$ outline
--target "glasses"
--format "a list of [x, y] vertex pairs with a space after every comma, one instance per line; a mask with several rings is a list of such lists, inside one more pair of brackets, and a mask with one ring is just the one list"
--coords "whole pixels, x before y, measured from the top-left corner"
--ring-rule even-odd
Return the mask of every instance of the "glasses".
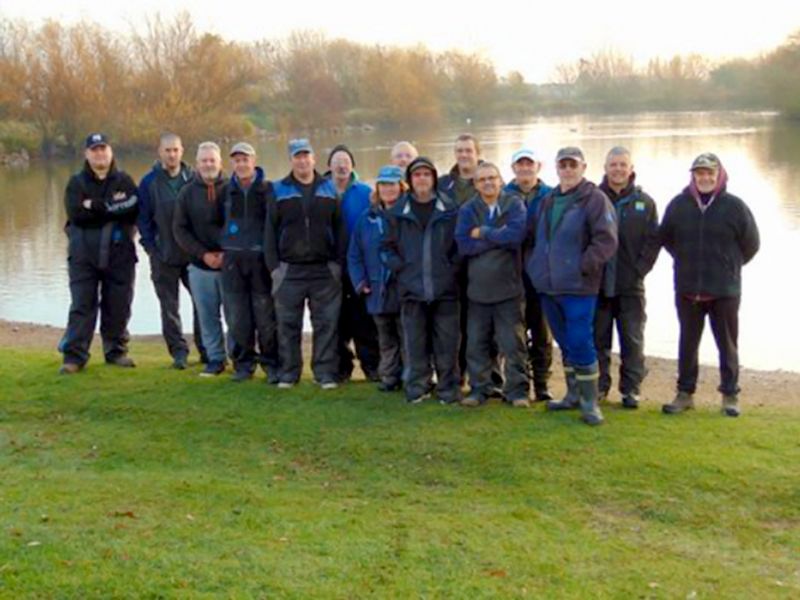
[[489, 182], [493, 182], [499, 179], [499, 177], [495, 175], [491, 176], [483, 177], [476, 179], [477, 183], [481, 184]]
[[579, 168], [579, 162], [572, 160], [566, 160], [558, 163], [557, 168], [560, 170], [565, 170], [570, 169], [574, 170]]

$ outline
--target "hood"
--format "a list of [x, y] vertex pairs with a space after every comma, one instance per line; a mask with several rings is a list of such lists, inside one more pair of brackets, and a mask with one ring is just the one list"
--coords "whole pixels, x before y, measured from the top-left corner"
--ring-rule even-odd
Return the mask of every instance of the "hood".
[[424, 166], [432, 170], [434, 177], [433, 189], [434, 193], [438, 188], [438, 172], [433, 162], [428, 158], [424, 156], [419, 156], [410, 163], [409, 164], [406, 169], [406, 182], [409, 187], [409, 192], [413, 189], [411, 185], [411, 174], [415, 167]]
[[[720, 162], [718, 179], [717, 184], [711, 194], [711, 199], [708, 204], [726, 190], [727, 183], [728, 179], [727, 172], [723, 164]], [[693, 177], [690, 172], [690, 182], [683, 192], [691, 195], [702, 209], [703, 205], [701, 198], [701, 194], [697, 188]]]
[[[255, 174], [252, 181], [251, 186], [256, 186], [264, 180], [265, 174], [264, 170], [261, 167], [257, 166], [255, 168]], [[240, 190], [242, 189], [240, 183], [238, 176], [234, 173], [231, 178], [231, 183], [235, 188]]]

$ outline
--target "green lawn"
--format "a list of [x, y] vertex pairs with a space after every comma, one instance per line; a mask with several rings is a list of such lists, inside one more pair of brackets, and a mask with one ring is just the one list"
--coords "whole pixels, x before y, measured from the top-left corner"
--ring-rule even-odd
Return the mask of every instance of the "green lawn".
[[607, 426], [592, 429], [579, 423], [575, 414], [545, 414], [540, 407], [527, 411], [493, 405], [473, 411], [431, 403], [407, 407], [400, 394], [380, 394], [368, 383], [351, 384], [333, 392], [321, 392], [308, 381], [288, 393], [255, 381], [239, 385], [171, 370], [161, 345], [135, 344], [139, 369], [124, 371], [93, 362], [84, 374], [57, 377], [58, 355], [45, 351], [0, 350], [0, 597], [89, 598], [104, 597], [478, 598], [482, 597], [601, 598], [797, 598], [800, 593], [800, 408], [756, 408], [739, 419], [723, 419], [714, 408], [668, 419], [652, 404], [635, 413], [606, 408]]

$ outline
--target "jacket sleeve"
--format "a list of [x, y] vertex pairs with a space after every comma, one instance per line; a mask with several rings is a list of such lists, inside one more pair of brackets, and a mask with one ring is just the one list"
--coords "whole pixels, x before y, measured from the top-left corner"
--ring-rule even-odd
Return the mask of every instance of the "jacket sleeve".
[[582, 273], [589, 274], [598, 272], [603, 266], [616, 252], [618, 244], [618, 232], [614, 209], [605, 195], [601, 192], [595, 192], [587, 203], [587, 222], [589, 230], [589, 242], [582, 255], [581, 262]]
[[264, 227], [264, 258], [266, 266], [270, 272], [275, 271], [280, 265], [280, 260], [278, 248], [278, 229], [279, 223], [277, 202], [273, 194], [267, 200], [266, 215]]
[[75, 175], [70, 178], [66, 189], [64, 202], [68, 220], [71, 223], [78, 226], [82, 226], [99, 224], [100, 220], [98, 218], [102, 207], [100, 201], [96, 200], [92, 200], [92, 207], [88, 209], [83, 206], [84, 197], [79, 179], [80, 175]]
[[643, 194], [642, 195], [647, 207], [646, 231], [645, 232], [644, 241], [635, 266], [638, 275], [643, 278], [651, 271], [659, 254], [661, 245], [660, 241], [659, 232], [658, 214], [656, 204], [649, 195]]
[[518, 199], [511, 204], [506, 223], [500, 227], [491, 227], [481, 228], [483, 238], [496, 247], [519, 247], [525, 239], [526, 233], [526, 210], [523, 202]]
[[743, 215], [742, 227], [738, 239], [739, 245], [741, 250], [744, 264], [748, 263], [755, 255], [758, 251], [760, 247], [760, 237], [758, 228], [756, 222], [752, 213], [745, 203], [742, 201]]
[[118, 200], [112, 199], [104, 202], [105, 208], [105, 213], [108, 220], [136, 224], [139, 212], [138, 190], [132, 178], [126, 173], [120, 173], [121, 183], [119, 191], [124, 193], [124, 197]]
[[208, 251], [196, 238], [193, 233], [189, 217], [188, 210], [189, 193], [190, 186], [185, 186], [181, 191], [177, 199], [173, 220], [173, 234], [178, 245], [186, 252], [197, 259], [202, 260], [203, 255]]
[[347, 262], [348, 242], [347, 223], [341, 207], [341, 203], [337, 201], [334, 213], [334, 231], [336, 247], [336, 262], [345, 270]]
[[674, 198], [668, 205], [665, 211], [663, 218], [659, 227], [659, 240], [662, 246], [670, 255], [674, 256], [674, 234], [674, 216], [675, 206], [677, 198]]
[[459, 252], [462, 256], [474, 256], [485, 252], [491, 249], [492, 245], [484, 239], [475, 239], [470, 236], [470, 232], [477, 226], [473, 217], [474, 213], [469, 203], [465, 203], [458, 211], [455, 228], [454, 236]]
[[140, 235], [140, 243], [145, 250], [149, 253], [155, 249], [156, 235], [156, 229], [154, 208], [151, 203], [151, 199], [149, 193], [149, 185], [152, 180], [151, 175], [147, 174], [141, 181], [138, 188], [139, 208], [139, 214], [137, 224]]
[[387, 227], [386, 234], [381, 243], [381, 248], [386, 265], [392, 272], [397, 273], [403, 268], [404, 262], [399, 237], [399, 226], [396, 218], [391, 215], [387, 215], [386, 223]]
[[360, 294], [363, 289], [368, 283], [361, 241], [364, 222], [363, 217], [358, 220], [354, 229], [350, 237], [347, 258], [347, 271], [355, 291]]

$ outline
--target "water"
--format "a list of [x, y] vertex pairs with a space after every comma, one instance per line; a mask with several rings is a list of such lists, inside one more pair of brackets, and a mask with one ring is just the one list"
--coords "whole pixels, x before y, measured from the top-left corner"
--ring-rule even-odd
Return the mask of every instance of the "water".
[[[730, 175], [729, 191], [743, 198], [751, 208], [761, 229], [762, 249], [751, 264], [744, 268], [740, 328], [740, 356], [744, 367], [800, 370], [800, 320], [797, 316], [800, 282], [794, 262], [800, 258], [800, 125], [788, 125], [769, 113], [718, 112], [648, 113], [631, 116], [595, 116], [543, 117], [524, 122], [471, 127], [482, 143], [484, 157], [501, 165], [505, 177], [511, 177], [509, 159], [514, 150], [526, 144], [544, 155], [543, 180], [556, 182], [552, 158], [561, 145], [581, 145], [589, 162], [587, 176], [597, 182], [601, 177], [604, 154], [612, 145], [626, 145], [632, 152], [639, 183], [655, 198], [661, 215], [668, 201], [687, 184], [691, 159], [703, 150], [719, 154]], [[0, 170], [0, 318], [64, 326], [69, 304], [64, 225], [63, 191], [70, 173], [80, 168], [80, 160], [70, 163], [36, 164], [25, 171]], [[334, 138], [313, 139], [320, 163], [324, 163], [329, 148], [339, 141], [347, 142], [356, 156], [356, 170], [369, 180], [388, 159], [388, 151], [396, 140], [407, 136], [445, 172], [452, 164], [452, 141], [460, 131], [454, 127], [415, 132], [350, 131]], [[663, 252], [647, 282], [648, 319], [646, 337], [647, 354], [676, 357], [678, 327], [673, 298], [671, 258]], [[130, 328], [133, 333], [157, 333], [160, 329], [158, 305], [149, 277], [147, 260], [138, 264], [135, 300]], [[255, 145], [269, 178], [280, 178], [289, 171], [283, 142], [264, 141]], [[138, 180], [152, 164], [152, 157], [118, 155], [119, 164]], [[701, 360], [715, 365], [716, 351], [708, 329], [701, 347]], [[184, 324], [191, 324], [188, 297], [183, 297]], [[186, 151], [190, 161], [194, 149]]]

